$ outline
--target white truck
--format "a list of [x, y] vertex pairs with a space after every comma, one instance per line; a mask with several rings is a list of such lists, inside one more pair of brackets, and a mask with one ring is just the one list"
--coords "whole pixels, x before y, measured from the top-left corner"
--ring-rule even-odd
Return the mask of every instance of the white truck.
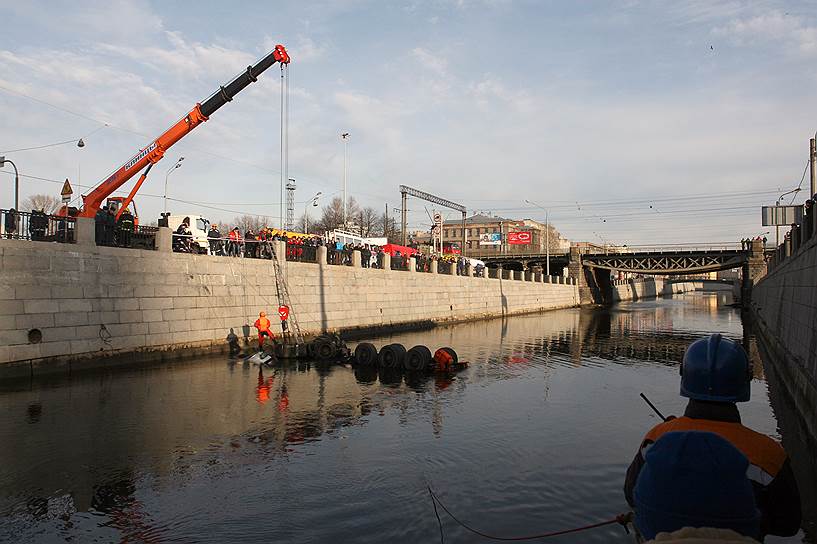
[[207, 236], [209, 229], [210, 221], [200, 216], [192, 214], [186, 214], [184, 215], [170, 215], [168, 218], [168, 226], [175, 233], [185, 218], [190, 218], [190, 230], [192, 234], [192, 238], [190, 244], [192, 253], [196, 253], [205, 254], [209, 253], [209, 244]]

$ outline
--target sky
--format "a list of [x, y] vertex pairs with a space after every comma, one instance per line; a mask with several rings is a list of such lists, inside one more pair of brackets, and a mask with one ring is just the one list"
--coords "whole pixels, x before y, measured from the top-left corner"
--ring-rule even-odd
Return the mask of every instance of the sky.
[[[59, 194], [62, 180], [69, 177], [77, 192], [89, 190], [218, 88], [280, 43], [290, 51], [288, 176], [296, 179], [296, 217], [320, 190], [322, 205], [341, 193], [344, 162], [343, 132], [348, 132], [348, 193], [364, 205], [391, 212], [400, 205], [399, 185], [405, 184], [466, 205], [469, 210], [511, 218], [549, 219], [570, 240], [634, 245], [729, 242], [764, 233], [759, 210], [801, 184], [808, 157], [808, 141], [817, 129], [814, 102], [817, 77], [817, 6], [813, 2], [609, 1], [564, 2], [489, 0], [254, 2], [152, 2], [140, 0], [19, 2], [0, 0], [0, 154], [15, 161], [21, 173], [21, 198], [34, 193]], [[168, 152], [141, 188], [137, 203], [142, 222], [154, 221], [162, 210], [166, 175], [171, 212], [200, 215], [222, 223], [244, 213], [267, 216], [278, 223], [281, 173], [281, 72], [277, 64]], [[410, 198], [409, 228], [428, 229], [433, 205]], [[0, 208], [13, 203], [11, 167], [0, 169]], [[25, 151], [19, 150], [83, 138], [85, 147], [67, 144]], [[807, 173], [796, 201], [802, 203], [810, 185]], [[166, 174], [183, 155], [183, 167]], [[459, 212], [440, 210], [452, 220]]]

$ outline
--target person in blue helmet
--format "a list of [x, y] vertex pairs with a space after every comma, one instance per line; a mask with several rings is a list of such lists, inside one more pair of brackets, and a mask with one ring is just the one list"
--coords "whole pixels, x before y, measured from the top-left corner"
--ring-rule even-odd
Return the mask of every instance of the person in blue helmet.
[[743, 426], [736, 403], [749, 401], [752, 372], [747, 355], [740, 345], [717, 334], [692, 342], [686, 351], [680, 368], [681, 380], [680, 394], [689, 399], [684, 415], [678, 418], [671, 417], [648, 432], [627, 471], [624, 488], [625, 496], [630, 506], [635, 506], [634, 491], [648, 452], [664, 434], [676, 431], [699, 431], [715, 433], [729, 442], [748, 458], [747, 476], [752, 483], [757, 506], [761, 513], [760, 539], [766, 535], [789, 536], [795, 535], [799, 529], [801, 518], [799, 490], [787, 455], [781, 445], [769, 437]]
[[749, 462], [745, 455], [726, 440], [714, 433], [694, 431], [664, 433], [646, 453], [644, 464], [633, 492], [636, 513], [634, 523], [642, 539], [653, 540], [659, 532], [671, 533], [684, 528], [710, 528], [727, 529], [753, 539], [760, 539], [761, 515], [756, 505], [752, 485], [746, 475]]

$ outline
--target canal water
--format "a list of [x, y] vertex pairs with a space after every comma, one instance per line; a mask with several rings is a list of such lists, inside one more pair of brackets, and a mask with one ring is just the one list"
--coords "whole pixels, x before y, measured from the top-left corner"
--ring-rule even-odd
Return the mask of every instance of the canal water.
[[[724, 293], [696, 293], [660, 300], [621, 304], [611, 309], [565, 310], [499, 320], [481, 321], [373, 339], [377, 346], [393, 342], [453, 347], [471, 366], [455, 376], [443, 379], [357, 371], [349, 367], [291, 363], [263, 371], [224, 356], [0, 386], [0, 542], [343, 542], [400, 543], [439, 542], [440, 531], [427, 488], [428, 484], [459, 519], [492, 534], [515, 536], [570, 528], [608, 519], [628, 509], [622, 493], [623, 475], [644, 433], [659, 420], [638, 395], [644, 391], [665, 414], [680, 414], [685, 403], [678, 395], [678, 363], [688, 342], [714, 331], [748, 344], [756, 370], [751, 402], [740, 405], [744, 423], [787, 443], [769, 401], [769, 390], [754, 341]], [[559, 538], [555, 542], [632, 542], [619, 526], [610, 526]], [[479, 542], [440, 511], [446, 543]], [[800, 482], [814, 498], [814, 480]], [[788, 540], [769, 538], [766, 542], [801, 542], [803, 535]], [[809, 474], [801, 462], [797, 474]]]

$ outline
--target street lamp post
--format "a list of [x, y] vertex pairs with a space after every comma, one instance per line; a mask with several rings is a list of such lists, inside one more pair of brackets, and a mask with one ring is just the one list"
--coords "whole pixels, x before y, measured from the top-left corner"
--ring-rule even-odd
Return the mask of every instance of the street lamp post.
[[19, 175], [17, 167], [15, 163], [11, 160], [7, 159], [3, 156], [0, 156], [0, 167], [4, 166], [6, 162], [10, 163], [14, 169], [15, 173], [15, 204], [14, 209], [19, 211]]
[[[305, 207], [305, 211], [304, 215], [305, 221], [305, 234], [309, 234], [308, 229], [309, 231], [308, 225], [309, 217], [308, 215], [309, 201], [307, 201], [307, 205]], [[319, 190], [311, 200], [311, 204], [314, 208], [318, 206], [318, 199], [323, 194]]]
[[[782, 194], [776, 201], [776, 206], [779, 207], [781, 202], [783, 198], [789, 194], [796, 193], [802, 189], [799, 187], [792, 190]], [[779, 247], [779, 225], [775, 225], [776, 227], [776, 247]], [[777, 223], [777, 217], [775, 217], [775, 223]]]
[[526, 198], [525, 202], [541, 209], [545, 211], [546, 217], [546, 275], [550, 277], [549, 255], [549, 210], [527, 199]]
[[350, 136], [350, 132], [343, 132], [341, 136], [344, 143], [344, 159], [343, 182], [343, 214], [344, 230], [346, 229], [347, 219], [347, 171], [348, 149], [348, 141]]
[[180, 168], [185, 157], [180, 157], [176, 163], [167, 171], [164, 189], [164, 210], [165, 216], [167, 213], [167, 193], [168, 179], [170, 174], [176, 169]]

